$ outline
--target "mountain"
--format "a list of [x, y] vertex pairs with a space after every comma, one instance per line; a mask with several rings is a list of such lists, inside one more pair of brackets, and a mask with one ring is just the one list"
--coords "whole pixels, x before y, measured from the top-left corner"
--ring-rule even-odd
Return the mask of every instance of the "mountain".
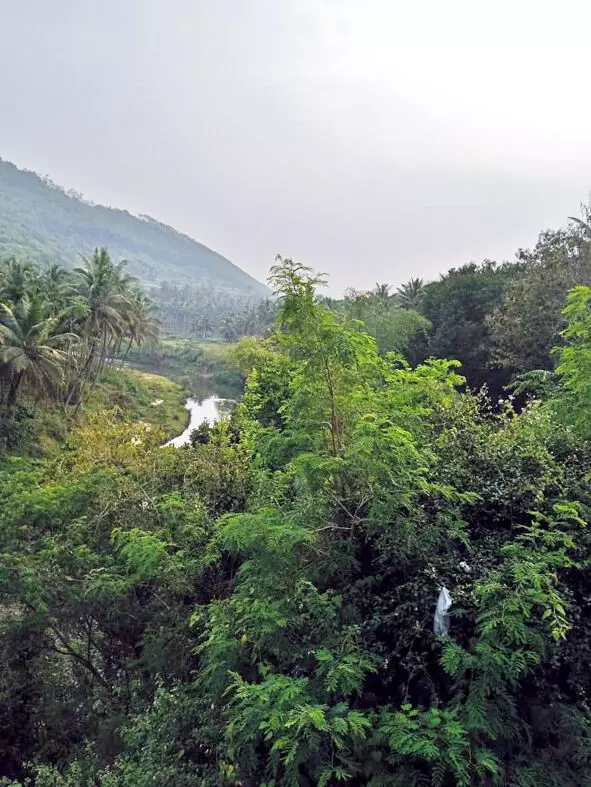
[[0, 257], [14, 256], [20, 260], [40, 263], [60, 263], [69, 267], [79, 263], [80, 254], [89, 255], [96, 246], [106, 246], [113, 260], [128, 259], [130, 272], [148, 284], [164, 281], [192, 284], [208, 284], [245, 295], [268, 295], [266, 287], [224, 257], [191, 238], [148, 216], [135, 216], [126, 211], [90, 203], [75, 191], [66, 191], [49, 180], [33, 172], [17, 168], [14, 164], [0, 159]]

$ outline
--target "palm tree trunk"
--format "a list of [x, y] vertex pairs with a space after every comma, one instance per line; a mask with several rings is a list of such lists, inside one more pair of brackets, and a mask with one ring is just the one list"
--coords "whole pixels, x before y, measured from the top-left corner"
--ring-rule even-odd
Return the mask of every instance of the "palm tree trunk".
[[[81, 384], [79, 390], [79, 400], [74, 414], [76, 414], [80, 405], [85, 385], [89, 377], [96, 348], [96, 344], [93, 344], [84, 363], [81, 375]], [[77, 385], [72, 385], [65, 403], [66, 408], [70, 405], [73, 395], [77, 388]]]
[[16, 402], [17, 395], [23, 378], [23, 372], [19, 372], [12, 377], [11, 383], [8, 394], [7, 401], [7, 415], [13, 414], [14, 406]]
[[104, 366], [106, 356], [107, 348], [107, 334], [108, 333], [104, 332], [101, 342], [101, 347], [99, 356], [94, 375], [91, 382], [91, 388], [94, 388], [97, 382], [98, 382], [98, 378]]
[[131, 349], [133, 342], [133, 337], [131, 337], [129, 341], [126, 349], [122, 359], [120, 368], [122, 369], [126, 359]]

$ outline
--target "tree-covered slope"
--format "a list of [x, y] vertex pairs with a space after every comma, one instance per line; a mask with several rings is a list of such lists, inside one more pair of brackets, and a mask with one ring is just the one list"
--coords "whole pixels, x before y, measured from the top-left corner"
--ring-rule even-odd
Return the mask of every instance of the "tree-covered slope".
[[96, 246], [106, 246], [114, 260], [122, 258], [129, 260], [129, 272], [150, 283], [164, 280], [190, 283], [207, 282], [247, 295], [260, 295], [266, 292], [265, 287], [227, 259], [189, 237], [147, 216], [136, 217], [125, 211], [86, 202], [75, 192], [66, 192], [56, 185], [32, 172], [20, 170], [12, 163], [0, 160], [0, 257], [14, 256], [24, 261], [40, 263], [59, 263], [69, 266], [79, 264], [79, 253], [90, 255]]

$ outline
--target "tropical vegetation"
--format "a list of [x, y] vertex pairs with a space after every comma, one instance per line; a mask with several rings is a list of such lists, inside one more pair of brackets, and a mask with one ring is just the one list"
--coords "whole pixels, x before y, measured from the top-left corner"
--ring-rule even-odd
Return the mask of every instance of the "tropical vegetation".
[[213, 338], [221, 339], [227, 342], [234, 342], [245, 336], [262, 335], [272, 328], [277, 311], [277, 305], [271, 298], [250, 297], [228, 292], [209, 285], [174, 284], [168, 281], [150, 289], [150, 295], [159, 306], [159, 316], [166, 334], [189, 339], [207, 340]]
[[[587, 231], [577, 223], [559, 234], [548, 234], [513, 267], [489, 263], [462, 267], [429, 284], [414, 280], [397, 292], [386, 285], [336, 301], [321, 296], [325, 278], [291, 259], [278, 258], [270, 273], [276, 316], [273, 327], [240, 341], [229, 353], [246, 381], [242, 402], [216, 425], [203, 425], [184, 448], [162, 447], [162, 431], [108, 409], [94, 410], [72, 425], [61, 446], [41, 461], [6, 451], [0, 467], [0, 776], [11, 787], [110, 787], [380, 785], [575, 787], [588, 783], [591, 767], [589, 535], [591, 508], [591, 298]], [[102, 249], [71, 273], [11, 261], [1, 268], [0, 350], [4, 419], [25, 402], [86, 408], [85, 391], [118, 369], [119, 359], [156, 333], [153, 309], [121, 266]], [[544, 301], [545, 330], [532, 287]], [[518, 330], [509, 317], [523, 314]]]
[[49, 401], [63, 406], [65, 418], [71, 414], [72, 406], [78, 408], [87, 391], [94, 387], [107, 366], [113, 366], [115, 356], [124, 358], [132, 345], [140, 346], [145, 342], [158, 340], [159, 326], [152, 303], [125, 271], [125, 262], [113, 263], [106, 249], [96, 249], [92, 257], [70, 272], [57, 265], [42, 270], [32, 264], [10, 259], [0, 265], [0, 424], [16, 421], [22, 404]]

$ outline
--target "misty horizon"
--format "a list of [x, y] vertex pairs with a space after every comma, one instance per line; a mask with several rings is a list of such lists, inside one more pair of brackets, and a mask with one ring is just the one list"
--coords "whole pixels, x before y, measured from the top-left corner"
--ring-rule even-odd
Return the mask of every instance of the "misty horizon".
[[486, 12], [460, 1], [445, 9], [432, 2], [413, 8], [376, 0], [362, 4], [351, 0], [276, 4], [268, 0], [150, 3], [129, 0], [124, 6], [111, 0], [91, 9], [63, 0], [53, 2], [4, 0], [0, 14], [5, 36], [1, 58], [4, 106], [0, 154], [20, 167], [36, 171], [93, 202], [156, 218], [221, 254], [262, 282], [277, 253], [328, 273], [331, 294], [350, 286], [365, 290], [382, 281], [395, 286], [416, 275], [431, 281], [452, 267], [486, 259], [513, 261], [517, 249], [534, 245], [541, 230], [563, 226], [587, 198], [591, 177], [591, 156], [588, 151], [591, 111], [579, 100], [585, 88], [585, 6], [571, 1], [560, 8], [526, 1], [517, 8], [505, 2]]

